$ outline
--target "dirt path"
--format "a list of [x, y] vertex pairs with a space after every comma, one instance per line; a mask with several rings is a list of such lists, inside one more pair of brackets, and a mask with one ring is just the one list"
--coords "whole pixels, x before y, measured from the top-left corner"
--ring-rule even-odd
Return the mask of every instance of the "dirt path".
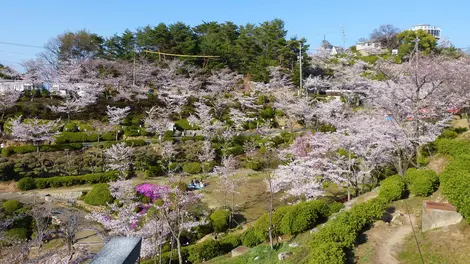
[[[374, 252], [373, 263], [388, 264], [400, 264], [395, 257], [396, 251], [404, 241], [406, 237], [412, 233], [412, 228], [409, 217], [408, 215], [402, 215], [395, 218], [390, 225], [384, 223], [376, 224], [376, 226], [366, 232], [368, 243], [372, 243]], [[414, 215], [410, 215], [416, 231], [417, 219]]]

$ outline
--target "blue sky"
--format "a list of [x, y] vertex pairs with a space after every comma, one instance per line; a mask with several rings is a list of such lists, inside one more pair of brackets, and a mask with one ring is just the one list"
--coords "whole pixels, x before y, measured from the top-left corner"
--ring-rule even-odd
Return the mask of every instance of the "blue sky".
[[[165, 1], [83, 0], [69, 1], [65, 0], [19, 0], [17, 1], [2, 1], [0, 13], [1, 24], [0, 29], [0, 42], [10, 42], [41, 46], [49, 39], [65, 31], [75, 31], [83, 28], [103, 36], [108, 36], [122, 32], [127, 28], [132, 30], [147, 25], [156, 25], [160, 22], [169, 23], [181, 21], [194, 26], [205, 21], [232, 21], [237, 24], [258, 23], [276, 18], [280, 18], [285, 21], [289, 36], [305, 37], [312, 48], [317, 47], [324, 36], [334, 45], [342, 45], [341, 27], [344, 26], [346, 46], [351, 46], [361, 37], [367, 37], [372, 30], [382, 24], [392, 24], [401, 29], [406, 29], [416, 24], [428, 23], [442, 27], [442, 36], [447, 37], [458, 47], [470, 47], [470, 17], [468, 13], [470, 9], [470, 1], [465, 0], [441, 1], [432, 0], [358, 1], [337, 0], [333, 1], [301, 0], [294, 1], [268, 0], [181, 0]], [[0, 63], [20, 69], [19, 62], [33, 57], [41, 49], [13, 46], [0, 44]]]

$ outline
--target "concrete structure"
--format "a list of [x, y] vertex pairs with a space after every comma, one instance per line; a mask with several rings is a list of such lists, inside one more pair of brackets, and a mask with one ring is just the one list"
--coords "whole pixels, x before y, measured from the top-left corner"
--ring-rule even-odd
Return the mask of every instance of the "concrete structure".
[[419, 30], [423, 30], [432, 35], [438, 40], [440, 39], [441, 33], [441, 28], [436, 26], [432, 26], [428, 24], [421, 24], [412, 27], [411, 30], [415, 31]]
[[423, 232], [431, 229], [443, 227], [456, 224], [460, 222], [463, 218], [461, 214], [457, 212], [455, 207], [448, 203], [444, 203], [429, 201], [423, 201], [422, 212], [422, 230]]
[[115, 237], [110, 240], [103, 248], [93, 259], [90, 263], [93, 264], [135, 264], [140, 258], [140, 254], [142, 238], [138, 237]]
[[22, 81], [16, 81], [4, 80], [0, 80], [0, 94], [3, 94], [8, 91], [18, 91], [22, 92], [26, 90], [30, 90], [34, 89], [33, 84], [24, 82]]
[[250, 250], [248, 247], [242, 246], [240, 246], [236, 248], [231, 251], [231, 253], [232, 257], [236, 257], [244, 254]]
[[330, 55], [334, 56], [335, 55], [339, 54], [344, 53], [344, 49], [342, 47], [334, 46], [333, 46], [330, 52]]
[[356, 50], [358, 51], [372, 49], [381, 49], [381, 43], [379, 42], [358, 42], [356, 45]]

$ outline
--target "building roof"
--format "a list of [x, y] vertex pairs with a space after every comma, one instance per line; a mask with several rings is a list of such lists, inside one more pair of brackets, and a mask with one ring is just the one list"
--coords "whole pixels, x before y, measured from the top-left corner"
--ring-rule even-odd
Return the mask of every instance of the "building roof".
[[116, 237], [111, 239], [108, 243], [106, 243], [102, 250], [95, 256], [91, 262], [91, 264], [125, 264], [136, 263], [136, 260], [140, 257], [141, 240], [143, 240], [139, 237]]

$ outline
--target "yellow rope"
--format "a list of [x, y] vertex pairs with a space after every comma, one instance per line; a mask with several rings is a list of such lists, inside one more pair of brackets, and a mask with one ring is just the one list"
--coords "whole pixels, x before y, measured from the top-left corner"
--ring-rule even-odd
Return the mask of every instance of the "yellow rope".
[[189, 55], [177, 54], [167, 53], [159, 52], [144, 50], [144, 52], [157, 54], [162, 55], [174, 56], [179, 57], [190, 57], [207, 58], [218, 58], [221, 56], [213, 56], [205, 55], [207, 56], [201, 55]]

